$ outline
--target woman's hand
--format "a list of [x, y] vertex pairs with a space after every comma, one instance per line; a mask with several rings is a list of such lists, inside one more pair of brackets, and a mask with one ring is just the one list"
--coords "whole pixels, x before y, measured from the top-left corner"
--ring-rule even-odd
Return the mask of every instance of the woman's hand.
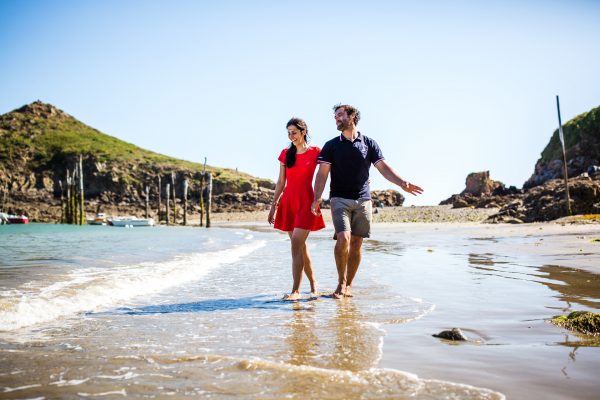
[[274, 224], [275, 221], [276, 205], [271, 205], [271, 206], [269, 214], [268, 219], [269, 224]]

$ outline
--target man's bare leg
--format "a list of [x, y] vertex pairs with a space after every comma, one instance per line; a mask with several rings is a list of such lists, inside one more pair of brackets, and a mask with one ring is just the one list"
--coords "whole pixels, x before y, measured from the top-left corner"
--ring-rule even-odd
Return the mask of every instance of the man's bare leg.
[[345, 231], [337, 233], [337, 239], [334, 251], [336, 264], [338, 275], [338, 286], [333, 294], [334, 298], [342, 298], [346, 289], [346, 281], [349, 250], [350, 240], [351, 236], [349, 231]]
[[291, 240], [292, 264], [293, 286], [290, 294], [284, 297], [287, 300], [296, 300], [300, 298], [299, 289], [301, 283], [304, 266], [304, 261], [303, 250], [307, 238], [310, 231], [302, 229], [295, 228], [293, 232], [288, 233]]
[[348, 258], [347, 268], [346, 289], [344, 296], [348, 297], [352, 297], [351, 285], [356, 274], [358, 270], [362, 257], [361, 247], [364, 238], [352, 235], [350, 239]]

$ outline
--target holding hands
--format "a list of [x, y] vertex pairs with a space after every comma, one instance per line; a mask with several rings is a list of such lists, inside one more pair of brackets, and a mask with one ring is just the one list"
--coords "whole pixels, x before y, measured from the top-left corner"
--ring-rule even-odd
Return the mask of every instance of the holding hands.
[[316, 199], [318, 200], [314, 200], [311, 206], [311, 212], [316, 216], [320, 216], [321, 214], [320, 208], [320, 204], [322, 201], [322, 199]]

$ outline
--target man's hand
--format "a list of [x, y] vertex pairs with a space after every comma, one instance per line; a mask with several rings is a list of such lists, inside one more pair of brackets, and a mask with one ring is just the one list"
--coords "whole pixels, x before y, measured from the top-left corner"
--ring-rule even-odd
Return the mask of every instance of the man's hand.
[[322, 201], [322, 199], [316, 199], [318, 200], [314, 200], [311, 206], [311, 212], [316, 216], [320, 216], [321, 214], [320, 208], [320, 204]]
[[422, 193], [423, 189], [420, 187], [406, 181], [402, 181], [400, 185], [401, 188], [405, 191], [413, 195], [417, 195]]

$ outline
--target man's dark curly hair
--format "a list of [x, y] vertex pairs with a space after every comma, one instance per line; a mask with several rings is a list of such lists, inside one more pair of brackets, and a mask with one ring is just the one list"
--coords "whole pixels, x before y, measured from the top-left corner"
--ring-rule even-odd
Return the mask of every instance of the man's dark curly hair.
[[357, 125], [360, 119], [360, 112], [358, 109], [353, 106], [339, 103], [333, 106], [333, 108], [334, 114], [338, 109], [343, 108], [347, 115], [350, 116], [354, 115], [354, 124]]

